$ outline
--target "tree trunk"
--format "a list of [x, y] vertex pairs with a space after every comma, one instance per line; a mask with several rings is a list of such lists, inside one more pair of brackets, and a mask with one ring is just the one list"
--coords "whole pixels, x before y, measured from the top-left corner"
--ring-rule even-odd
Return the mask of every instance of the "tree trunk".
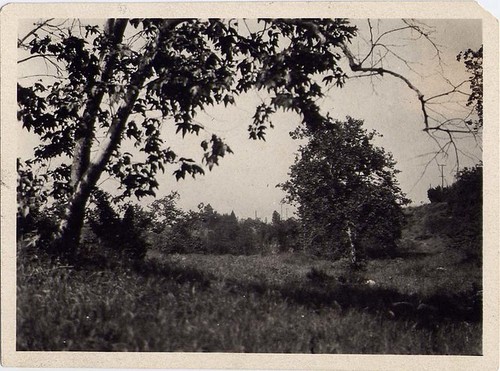
[[65, 217], [61, 224], [60, 235], [58, 245], [62, 251], [74, 255], [78, 247], [82, 228], [84, 223], [86, 205], [90, 196], [114, 150], [119, 146], [123, 130], [130, 114], [134, 103], [138, 95], [139, 89], [135, 88], [131, 88], [127, 94], [124, 103], [118, 111], [110, 127], [106, 136], [107, 140], [101, 153], [94, 161], [90, 163], [86, 171], [77, 183], [65, 212]]
[[67, 257], [73, 257], [75, 254], [80, 241], [80, 237], [84, 222], [85, 214], [85, 206], [88, 199], [85, 199], [84, 195], [80, 194], [77, 198], [76, 194], [71, 198], [71, 202], [67, 207], [65, 211], [65, 216], [59, 226], [59, 237], [56, 241], [56, 247], [58, 252]]
[[[90, 158], [91, 150], [94, 138], [94, 127], [99, 108], [106, 90], [101, 86], [109, 81], [113, 74], [113, 66], [116, 59], [116, 53], [109, 53], [109, 49], [105, 49], [100, 57], [100, 64], [102, 72], [100, 78], [86, 87], [86, 91], [87, 101], [80, 121], [75, 133], [75, 146], [73, 152], [73, 159], [71, 169], [71, 187], [75, 189], [82, 176], [87, 170], [90, 163]], [[109, 19], [106, 23], [104, 32], [109, 39], [111, 51], [122, 42], [125, 29], [127, 24], [127, 20], [120, 19], [120, 20]], [[108, 60], [105, 56], [109, 56]]]
[[[112, 77], [113, 71], [113, 66], [117, 55], [112, 51], [122, 42], [125, 29], [127, 24], [127, 20], [119, 20], [109, 19], [106, 23], [104, 32], [109, 38], [111, 53], [107, 49], [100, 55], [100, 63], [102, 72], [100, 77], [92, 84], [89, 83], [86, 89], [87, 101], [80, 121], [75, 133], [75, 144], [72, 161], [70, 183], [73, 193], [68, 206], [65, 212], [65, 217], [61, 222], [59, 226], [59, 237], [56, 244], [58, 251], [63, 252], [70, 256], [74, 255], [79, 242], [85, 216], [85, 207], [91, 192], [86, 195], [87, 192], [76, 192], [82, 180], [83, 175], [88, 171], [90, 164], [90, 156], [94, 138], [94, 127], [98, 111], [106, 91], [104, 88], [99, 88], [99, 86], [108, 81]], [[109, 56], [108, 60], [105, 56]]]
[[180, 23], [180, 20], [165, 20], [162, 29], [159, 33], [155, 41], [151, 43], [136, 71], [130, 81], [129, 88], [124, 97], [123, 102], [118, 109], [116, 114], [113, 119], [106, 135], [106, 139], [103, 144], [101, 153], [89, 164], [76, 183], [71, 197], [65, 212], [65, 216], [61, 224], [58, 238], [56, 244], [62, 253], [67, 255], [73, 258], [77, 251], [84, 222], [86, 204], [89, 198], [113, 152], [119, 146], [124, 129], [140, 91], [149, 73], [151, 66], [151, 62], [156, 54], [157, 48], [163, 38], [171, 28]]
[[352, 266], [356, 266], [358, 262], [358, 254], [355, 242], [355, 238], [354, 233], [351, 222], [347, 220], [345, 230], [346, 230], [347, 242], [349, 247], [349, 251], [351, 264]]
[[118, 111], [110, 127], [106, 136], [107, 140], [101, 153], [89, 166], [77, 184], [71, 197], [65, 213], [65, 217], [61, 225], [61, 231], [60, 238], [58, 242], [63, 251], [69, 251], [72, 256], [75, 253], [78, 246], [84, 221], [86, 205], [90, 196], [113, 152], [119, 146], [123, 130], [139, 93], [139, 89], [135, 88], [131, 88], [125, 97], [125, 101]]

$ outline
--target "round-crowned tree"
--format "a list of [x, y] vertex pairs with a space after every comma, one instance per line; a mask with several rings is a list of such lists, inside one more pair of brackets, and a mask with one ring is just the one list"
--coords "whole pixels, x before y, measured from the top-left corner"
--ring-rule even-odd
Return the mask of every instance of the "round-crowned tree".
[[288, 181], [279, 186], [287, 192], [287, 201], [296, 203], [303, 230], [303, 242], [309, 251], [336, 258], [349, 254], [353, 264], [359, 263], [363, 258], [391, 254], [396, 246], [395, 242], [400, 236], [404, 220], [402, 206], [409, 202], [399, 187], [396, 176], [395, 162], [391, 154], [373, 144], [373, 138], [378, 135], [375, 131], [367, 132], [363, 127], [363, 121], [348, 117], [345, 122], [330, 119], [318, 129], [314, 130], [300, 128], [293, 133], [295, 139], [307, 139], [307, 144], [300, 147], [294, 163], [290, 169]]

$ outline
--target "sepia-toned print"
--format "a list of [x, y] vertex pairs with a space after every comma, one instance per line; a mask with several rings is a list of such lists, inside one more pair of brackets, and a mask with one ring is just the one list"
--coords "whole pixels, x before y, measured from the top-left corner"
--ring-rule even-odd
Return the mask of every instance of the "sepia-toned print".
[[15, 144], [17, 209], [15, 227], [16, 263], [15, 352], [127, 352], [337, 355], [342, 354], [483, 356], [483, 268], [483, 156], [484, 101], [483, 19], [463, 18], [208, 17], [144, 18], [37, 17], [17, 19], [17, 54]]

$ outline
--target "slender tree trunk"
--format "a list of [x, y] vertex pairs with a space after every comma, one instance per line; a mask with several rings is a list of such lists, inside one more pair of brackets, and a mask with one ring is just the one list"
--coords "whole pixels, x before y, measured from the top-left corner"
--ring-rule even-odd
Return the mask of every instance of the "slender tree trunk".
[[100, 56], [101, 77], [93, 83], [88, 85], [86, 89], [86, 95], [87, 99], [81, 119], [75, 133], [75, 146], [73, 152], [73, 159], [71, 169], [71, 186], [74, 190], [77, 184], [89, 166], [91, 150], [94, 138], [94, 127], [99, 108], [106, 91], [103, 86], [111, 77], [113, 73], [113, 65], [116, 59], [116, 54], [108, 50], [112, 51], [122, 42], [125, 29], [127, 24], [127, 20], [119, 20], [109, 19], [106, 23], [104, 32], [109, 41], [109, 49], [105, 49]]
[[132, 110], [133, 105], [138, 95], [139, 89], [135, 88], [131, 88], [126, 96], [125, 101], [118, 111], [110, 127], [106, 136], [107, 140], [101, 153], [94, 161], [90, 163], [86, 171], [77, 183], [65, 212], [65, 217], [61, 224], [61, 233], [58, 243], [62, 250], [68, 252], [71, 256], [75, 253], [78, 246], [84, 221], [86, 204], [103, 171], [113, 152], [119, 145], [124, 127]]
[[358, 262], [358, 254], [355, 242], [356, 238], [355, 240], [354, 232], [352, 227], [352, 223], [348, 220], [346, 223], [345, 231], [347, 238], [347, 242], [349, 247], [349, 251], [351, 264], [352, 266], [356, 266]]
[[155, 41], [151, 43], [147, 51], [145, 52], [141, 62], [130, 81], [129, 87], [118, 110], [111, 123], [106, 136], [106, 140], [103, 145], [100, 154], [91, 162], [90, 162], [77, 181], [65, 212], [65, 217], [61, 223], [59, 237], [56, 242], [62, 252], [72, 256], [76, 253], [79, 243], [81, 232], [83, 226], [86, 206], [93, 188], [95, 187], [113, 152], [119, 146], [123, 132], [135, 102], [144, 83], [151, 67], [151, 62], [155, 55], [158, 46], [169, 30], [180, 22], [180, 20], [165, 20], [162, 29], [159, 33]]
[[86, 87], [86, 93], [87, 99], [81, 119], [75, 133], [75, 146], [73, 150], [73, 157], [72, 161], [70, 183], [73, 193], [68, 206], [65, 212], [65, 217], [61, 222], [59, 226], [59, 231], [60, 237], [58, 243], [58, 248], [62, 251], [72, 255], [78, 244], [85, 217], [85, 206], [88, 200], [88, 196], [76, 192], [84, 174], [88, 171], [90, 164], [90, 156], [94, 138], [94, 131], [95, 123], [99, 108], [106, 91], [102, 86], [112, 77], [113, 71], [113, 66], [117, 56], [113, 52], [122, 41], [125, 29], [127, 24], [127, 20], [119, 20], [109, 19], [106, 23], [104, 31], [109, 40], [109, 49], [105, 49], [100, 57], [101, 75], [98, 79]]

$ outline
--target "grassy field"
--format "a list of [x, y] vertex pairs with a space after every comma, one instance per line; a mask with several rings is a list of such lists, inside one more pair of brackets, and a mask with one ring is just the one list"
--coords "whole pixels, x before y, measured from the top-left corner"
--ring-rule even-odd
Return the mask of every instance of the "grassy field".
[[482, 353], [481, 294], [481, 268], [479, 264], [466, 260], [462, 250], [454, 248], [445, 237], [428, 232], [419, 209], [408, 210], [410, 222], [401, 241], [400, 257], [369, 261], [365, 270], [352, 272], [345, 261], [331, 262], [296, 253], [246, 256], [220, 255], [165, 255], [158, 251], [150, 251], [145, 262], [132, 269], [110, 269], [80, 268], [54, 264], [49, 266], [35, 259], [18, 263], [17, 350], [155, 351], [218, 352], [439, 354], [459, 354], [478, 355]]

